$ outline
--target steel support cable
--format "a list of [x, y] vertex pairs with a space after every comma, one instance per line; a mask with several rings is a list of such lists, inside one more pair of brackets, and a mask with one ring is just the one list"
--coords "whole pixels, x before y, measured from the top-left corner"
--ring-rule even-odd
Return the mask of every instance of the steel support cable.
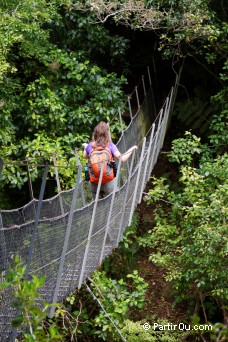
[[93, 299], [97, 301], [99, 305], [102, 309], [107, 317], [113, 325], [116, 330], [121, 338], [122, 341], [127, 342], [127, 341], [117, 326], [111, 318], [105, 309], [103, 305], [100, 301], [95, 295], [90, 288], [87, 283], [84, 283], [84, 284], [86, 287], [88, 291], [91, 295]]

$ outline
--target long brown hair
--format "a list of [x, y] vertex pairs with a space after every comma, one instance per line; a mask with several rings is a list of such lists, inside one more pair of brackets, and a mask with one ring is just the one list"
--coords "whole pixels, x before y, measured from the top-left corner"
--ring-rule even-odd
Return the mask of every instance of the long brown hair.
[[108, 125], [104, 122], [100, 122], [95, 128], [93, 134], [93, 138], [97, 146], [106, 147], [110, 141], [109, 140], [109, 129]]

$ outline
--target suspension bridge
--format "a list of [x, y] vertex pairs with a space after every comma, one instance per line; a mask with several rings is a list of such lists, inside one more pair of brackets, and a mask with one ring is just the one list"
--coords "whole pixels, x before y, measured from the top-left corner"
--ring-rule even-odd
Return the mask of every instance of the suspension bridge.
[[[59, 191], [56, 196], [43, 200], [49, 166], [44, 167], [42, 182], [38, 199], [34, 199], [22, 207], [12, 210], [0, 210], [0, 267], [1, 281], [5, 281], [7, 269], [11, 261], [12, 255], [19, 255], [26, 266], [26, 272], [28, 277], [33, 274], [37, 276], [46, 275], [44, 286], [40, 291], [42, 296], [48, 303], [52, 304], [63, 301], [74, 290], [81, 287], [83, 283], [112, 251], [118, 246], [125, 228], [131, 224], [132, 217], [137, 204], [141, 202], [143, 192], [152, 172], [163, 144], [169, 118], [175, 96], [177, 81], [167, 97], [159, 113], [155, 113], [154, 102], [150, 73], [148, 67], [148, 88], [145, 84], [144, 77], [128, 99], [129, 105], [130, 124], [123, 132], [117, 144], [119, 150], [123, 153], [133, 145], [138, 145], [138, 150], [134, 151], [126, 163], [121, 163], [121, 158], [117, 163], [117, 174], [115, 178], [114, 191], [107, 197], [99, 199], [100, 180], [96, 197], [92, 199], [88, 184], [82, 176], [82, 167], [78, 159], [77, 174], [74, 187], [67, 191]], [[11, 289], [6, 288], [0, 292], [0, 341], [12, 341], [16, 338], [10, 323], [16, 312], [12, 305]], [[134, 114], [129, 101], [135, 96], [137, 108]], [[139, 86], [144, 99], [140, 105], [139, 97]], [[50, 311], [50, 316], [54, 316], [54, 306]], [[0, 170], [4, 169], [4, 161], [1, 161]], [[56, 172], [57, 186], [58, 184], [58, 173], [56, 167]], [[121, 114], [120, 123], [122, 128]]]

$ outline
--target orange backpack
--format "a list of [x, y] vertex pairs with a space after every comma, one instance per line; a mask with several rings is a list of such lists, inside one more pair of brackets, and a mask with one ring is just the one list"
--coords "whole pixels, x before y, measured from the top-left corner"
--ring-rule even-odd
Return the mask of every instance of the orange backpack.
[[104, 148], [105, 147], [97, 147], [93, 142], [92, 147], [92, 149], [89, 155], [89, 164], [88, 162], [89, 170], [90, 182], [97, 184], [98, 184], [101, 170], [103, 161], [104, 161], [104, 168], [102, 180], [101, 184], [104, 184], [114, 179], [113, 160], [114, 162], [113, 157], [111, 152], [108, 147]]

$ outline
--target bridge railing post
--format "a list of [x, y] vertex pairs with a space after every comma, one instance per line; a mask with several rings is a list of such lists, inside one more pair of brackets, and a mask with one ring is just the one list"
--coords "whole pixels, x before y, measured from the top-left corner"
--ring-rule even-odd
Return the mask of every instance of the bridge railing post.
[[144, 75], [142, 75], [142, 82], [143, 86], [144, 96], [146, 99], [146, 89], [145, 84]]
[[144, 137], [143, 142], [140, 158], [139, 164], [138, 167], [137, 176], [135, 184], [134, 194], [133, 196], [131, 208], [130, 213], [128, 226], [130, 226], [132, 222], [132, 219], [134, 211], [136, 204], [136, 196], [137, 196], [139, 191], [141, 191], [141, 187], [139, 190], [139, 182], [141, 175], [142, 165], [144, 157], [145, 157], [144, 154], [146, 143], [146, 137]]
[[[86, 206], [86, 202], [84, 190], [83, 181], [81, 174], [80, 175], [80, 190], [82, 198], [83, 206]], [[81, 164], [78, 154], [77, 148], [75, 148], [75, 155], [77, 167], [78, 166], [82, 165]]]
[[155, 101], [154, 91], [152, 87], [151, 75], [149, 66], [148, 65], [147, 70], [148, 76], [150, 88], [151, 88], [152, 99], [154, 114], [157, 113]]
[[61, 192], [61, 188], [60, 184], [58, 171], [56, 161], [56, 157], [54, 153], [53, 153], [52, 157], [53, 161], [55, 174], [56, 178], [57, 188], [59, 195], [59, 201], [61, 213], [61, 215], [64, 215], [64, 208], [62, 198], [60, 194]]
[[[79, 190], [82, 167], [81, 165], [78, 165], [78, 171], [76, 179], [76, 184], [74, 190], [68, 220], [66, 230], [65, 237], [62, 250], [58, 271], [55, 288], [53, 297], [52, 304], [56, 304], [58, 297], [59, 287], [60, 289], [61, 278], [63, 270], [65, 259], [67, 249], [70, 235], [72, 227], [73, 217], [75, 209], [77, 198], [78, 200], [78, 194]], [[51, 319], [54, 316], [55, 308], [54, 306], [51, 307], [50, 315]]]
[[138, 88], [136, 85], [135, 89], [137, 104], [138, 108], [138, 112], [140, 109], [140, 104], [138, 92]]
[[42, 182], [39, 197], [37, 209], [35, 219], [34, 227], [31, 240], [30, 246], [29, 248], [27, 261], [26, 266], [26, 274], [27, 276], [30, 271], [30, 267], [33, 253], [35, 244], [35, 240], [36, 236], [38, 233], [38, 228], [41, 210], [44, 194], [46, 183], [48, 173], [49, 169], [49, 165], [46, 163], [42, 180]]
[[161, 142], [163, 133], [164, 126], [166, 113], [163, 107], [162, 110], [162, 114], [161, 118], [160, 127], [158, 133], [157, 144], [154, 157], [154, 165], [156, 164], [160, 150], [161, 146]]
[[58, 171], [56, 161], [56, 156], [54, 152], [52, 155], [52, 156], [54, 168], [56, 181], [57, 187], [57, 189], [59, 193], [61, 192], [61, 188], [60, 184]]
[[152, 86], [151, 78], [150, 69], [148, 65], [147, 69], [149, 81], [150, 86]]
[[124, 217], [125, 216], [125, 212], [127, 201], [129, 190], [131, 179], [133, 168], [135, 155], [135, 151], [134, 149], [131, 158], [130, 170], [129, 171], [128, 180], [127, 180], [125, 193], [124, 200], [122, 208], [122, 212], [119, 225], [118, 234], [117, 239], [116, 246], [118, 246], [121, 236], [122, 229]]
[[132, 113], [132, 109], [131, 104], [130, 97], [128, 97], [128, 103], [129, 111], [131, 120], [132, 122], [133, 117]]
[[[151, 152], [152, 144], [154, 136], [155, 127], [155, 123], [153, 123], [150, 136], [148, 150], [147, 149], [147, 154], [145, 168], [143, 175], [143, 178], [140, 192], [140, 196], [139, 203], [141, 203], [143, 191], [145, 187], [146, 183], [146, 178], [148, 170], [149, 160], [151, 157]], [[150, 172], [148, 175], [150, 176]]]
[[153, 145], [151, 160], [149, 166], [149, 172], [148, 176], [147, 181], [149, 181], [150, 175], [153, 169], [154, 163], [155, 165], [155, 157], [157, 149], [157, 145], [158, 137], [161, 126], [161, 122], [163, 111], [163, 109], [162, 108], [160, 112], [159, 119], [157, 129], [155, 135], [155, 137]]
[[174, 87], [172, 87], [170, 95], [170, 97], [167, 97], [165, 109], [165, 115], [164, 119], [163, 130], [161, 140], [160, 149], [163, 146], [165, 135], [167, 131], [167, 127], [170, 114], [171, 106], [173, 98], [173, 92], [174, 94], [173, 88]]
[[7, 266], [7, 246], [5, 236], [5, 231], [3, 229], [3, 223], [1, 211], [0, 212], [0, 252], [1, 260], [0, 258], [1, 266], [2, 270], [6, 270]]
[[[127, 146], [126, 148], [126, 143], [124, 135], [124, 131], [123, 126], [122, 117], [120, 109], [119, 110], [119, 117], [121, 129], [122, 134], [123, 138], [124, 151], [125, 150], [126, 152]], [[128, 160], [126, 161], [127, 165], [128, 173], [129, 171], [129, 162]]]
[[28, 180], [29, 190], [31, 201], [35, 200], [34, 199], [33, 189], [32, 184], [30, 172], [29, 163], [27, 159], [26, 160], [26, 164], [27, 174]]
[[163, 117], [161, 125], [161, 133], [159, 137], [158, 146], [156, 157], [156, 161], [158, 156], [158, 155], [163, 145], [163, 138], [165, 134], [165, 126], [167, 114], [168, 107], [169, 101], [169, 97], [167, 97], [165, 103], [163, 111]]
[[81, 271], [79, 279], [78, 289], [79, 287], [79, 290], [82, 284], [86, 266], [86, 263], [88, 255], [90, 244], [90, 242], [94, 225], [97, 207], [101, 186], [102, 179], [104, 170], [104, 162], [103, 160], [102, 165], [100, 175], [95, 198], [93, 210], [90, 226], [87, 239], [87, 243], [85, 249], [84, 254]]
[[174, 95], [175, 97], [174, 92], [174, 88], [172, 87], [169, 101], [168, 108], [168, 112], [166, 122], [166, 127], [165, 127], [166, 129], [165, 134], [167, 131], [168, 126], [169, 128], [169, 121], [171, 116], [171, 112], [173, 103]]
[[121, 161], [121, 157], [119, 160], [116, 177], [115, 178], [114, 188], [113, 190], [111, 202], [108, 216], [106, 225], [104, 237], [102, 247], [100, 256], [99, 265], [101, 265], [103, 259], [105, 246], [108, 233], [109, 232], [110, 224], [112, 216], [113, 208], [115, 200], [115, 197], [118, 186], [118, 181], [120, 174], [121, 166], [122, 162]]

